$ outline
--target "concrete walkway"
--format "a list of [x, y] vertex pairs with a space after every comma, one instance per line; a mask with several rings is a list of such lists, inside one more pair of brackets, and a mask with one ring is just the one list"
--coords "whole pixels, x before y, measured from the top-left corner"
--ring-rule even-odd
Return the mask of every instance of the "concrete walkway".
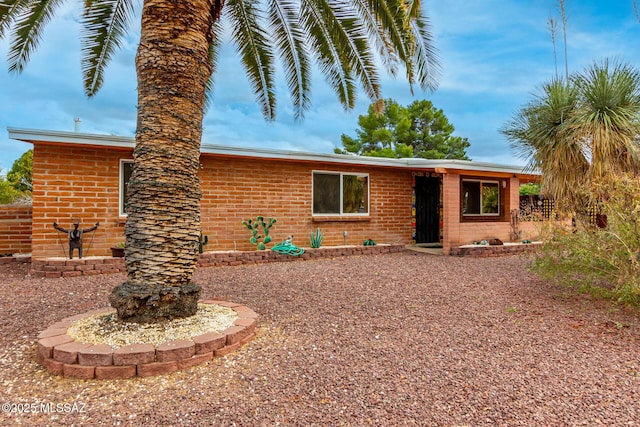
[[406, 248], [408, 250], [424, 253], [435, 255], [443, 255], [443, 248], [441, 247], [426, 246], [418, 245], [407, 245]]

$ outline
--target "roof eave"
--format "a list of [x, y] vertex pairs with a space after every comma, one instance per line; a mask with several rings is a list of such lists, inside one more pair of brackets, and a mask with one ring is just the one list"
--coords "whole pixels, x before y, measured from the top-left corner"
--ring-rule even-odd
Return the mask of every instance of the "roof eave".
[[[300, 151], [225, 146], [205, 143], [201, 145], [201, 154], [207, 154], [240, 157], [287, 160], [292, 161], [317, 162], [382, 167], [404, 168], [411, 169], [442, 169], [450, 171], [477, 171], [523, 175], [536, 175], [526, 171], [521, 167], [480, 162], [446, 159], [398, 158], [389, 158], [334, 154], [311, 153]], [[30, 143], [55, 143], [77, 145], [88, 145], [108, 147], [135, 148], [135, 139], [130, 137], [72, 132], [54, 131], [14, 128], [8, 128], [9, 138]]]
[[61, 143], [83, 145], [91, 145], [115, 147], [133, 148], [135, 144], [134, 138], [111, 135], [103, 135], [72, 132], [41, 130], [14, 128], [8, 127], [9, 138], [12, 139], [29, 143], [44, 142]]

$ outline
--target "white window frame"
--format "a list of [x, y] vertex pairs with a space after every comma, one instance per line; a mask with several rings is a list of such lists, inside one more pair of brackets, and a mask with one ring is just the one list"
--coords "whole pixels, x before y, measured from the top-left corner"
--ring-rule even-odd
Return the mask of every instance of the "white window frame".
[[[480, 185], [479, 204], [480, 202], [480, 213], [463, 213], [463, 217], [496, 217], [500, 216], [501, 205], [500, 201], [501, 197], [501, 182], [497, 180], [466, 179], [464, 177], [461, 181], [461, 193], [465, 182], [478, 182]], [[498, 191], [498, 207], [497, 212], [493, 213], [483, 213], [482, 210], [483, 206], [482, 195], [482, 188], [483, 184], [496, 184]], [[464, 206], [464, 194], [462, 194], [461, 210]]]
[[[312, 191], [311, 206], [312, 216], [333, 216], [337, 217], [344, 216], [349, 216], [368, 217], [370, 214], [370, 201], [371, 197], [370, 188], [370, 176], [368, 173], [350, 172], [331, 171], [321, 170], [312, 170]], [[336, 175], [340, 176], [340, 187], [339, 191], [340, 197], [339, 203], [340, 213], [314, 213], [314, 180], [315, 174], [319, 174]], [[366, 212], [344, 213], [343, 210], [343, 192], [344, 176], [353, 176], [366, 178], [366, 195], [367, 193], [366, 202], [367, 200]]]
[[126, 217], [127, 215], [125, 211], [124, 202], [124, 185], [127, 185], [124, 181], [125, 165], [129, 164], [133, 164], [133, 160], [129, 159], [120, 159], [119, 164], [119, 169], [118, 192], [118, 206], [119, 216]]

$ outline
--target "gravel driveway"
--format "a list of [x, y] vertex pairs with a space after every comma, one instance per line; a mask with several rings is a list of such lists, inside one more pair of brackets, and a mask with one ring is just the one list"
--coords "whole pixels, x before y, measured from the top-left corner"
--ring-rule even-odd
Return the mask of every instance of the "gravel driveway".
[[35, 362], [35, 338], [39, 332], [61, 318], [105, 306], [109, 291], [126, 278], [119, 274], [89, 278], [41, 279], [25, 277], [28, 267], [0, 265], [0, 348], [0, 401], [27, 405], [33, 413], [0, 414], [0, 424], [45, 425], [215, 425], [267, 426], [280, 425], [318, 426], [407, 425], [435, 426], [554, 425], [640, 425], [640, 314], [541, 281], [525, 269], [525, 260], [516, 256], [484, 259], [446, 257], [405, 252], [393, 254], [312, 261], [198, 269], [196, 276], [206, 298], [220, 297], [245, 304], [260, 314], [261, 329], [256, 339], [227, 357], [167, 376], [114, 381], [66, 379], [52, 376]]

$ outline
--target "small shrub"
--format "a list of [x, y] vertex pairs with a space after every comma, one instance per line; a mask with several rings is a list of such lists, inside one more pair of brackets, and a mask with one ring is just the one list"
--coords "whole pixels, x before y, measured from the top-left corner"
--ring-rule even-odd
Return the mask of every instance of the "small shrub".
[[545, 278], [574, 287], [583, 292], [588, 292], [598, 297], [610, 298], [622, 304], [640, 305], [640, 181], [633, 177], [621, 176], [616, 177], [605, 183], [598, 183], [595, 191], [608, 196], [600, 203], [600, 209], [607, 219], [606, 228], [599, 228], [592, 224], [578, 224], [573, 230], [560, 226], [551, 224], [544, 234], [544, 243], [533, 265], [533, 270]]

